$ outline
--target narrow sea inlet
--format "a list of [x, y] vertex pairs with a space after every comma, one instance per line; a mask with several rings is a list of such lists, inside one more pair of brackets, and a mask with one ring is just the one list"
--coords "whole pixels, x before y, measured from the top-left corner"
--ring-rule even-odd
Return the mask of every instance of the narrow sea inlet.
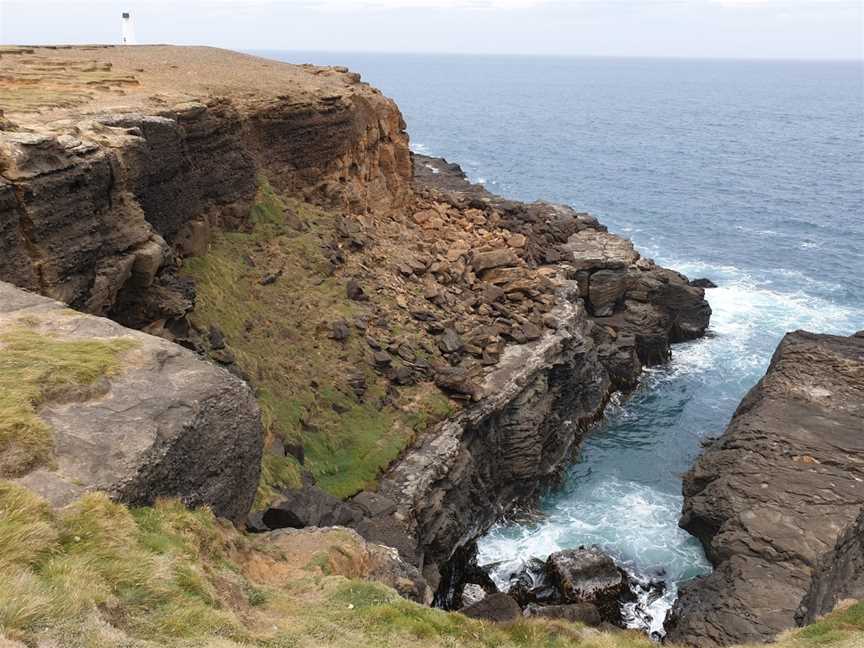
[[490, 57], [351, 55], [267, 53], [287, 60], [349, 65], [397, 100], [405, 115], [415, 150], [459, 162], [474, 182], [484, 182], [495, 193], [524, 200], [540, 198], [569, 204], [596, 214], [613, 232], [631, 237], [641, 253], [692, 278], [709, 277], [719, 286], [705, 292], [714, 312], [708, 337], [674, 347], [672, 364], [646, 372], [638, 389], [609, 408], [606, 420], [592, 431], [561, 487], [542, 498], [542, 516], [525, 525], [503, 521], [479, 542], [481, 563], [498, 563], [493, 575], [501, 586], [523, 561], [561, 549], [597, 543], [638, 576], [667, 581], [665, 595], [650, 605], [651, 620], [632, 621], [647, 630], [659, 630], [680, 582], [711, 569], [698, 542], [677, 526], [682, 503], [681, 479], [708, 438], [721, 434], [743, 395], [760, 379], [782, 334], [797, 329], [849, 335], [864, 326], [864, 221], [864, 138], [856, 108], [862, 81], [857, 63], [825, 63]]

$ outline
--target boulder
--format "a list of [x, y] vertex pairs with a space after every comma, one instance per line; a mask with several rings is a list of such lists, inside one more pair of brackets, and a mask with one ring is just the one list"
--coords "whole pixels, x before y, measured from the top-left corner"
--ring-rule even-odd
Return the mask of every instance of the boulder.
[[[210, 506], [216, 515], [241, 523], [249, 511], [257, 488], [263, 444], [260, 414], [255, 398], [245, 382], [187, 350], [165, 340], [134, 331], [109, 320], [72, 311], [62, 304], [0, 282], [0, 336], [24, 329], [49, 341], [62, 343], [99, 342], [110, 344], [121, 341], [125, 350], [118, 356], [119, 370], [100, 378], [93, 388], [61, 393], [55, 401], [50, 393], [37, 414], [50, 428], [53, 444], [52, 461], [23, 473], [15, 471], [16, 481], [43, 496], [54, 505], [63, 506], [87, 491], [100, 490], [128, 505], [149, 505], [158, 497], [177, 497], [190, 506]], [[0, 464], [15, 457], [9, 447], [0, 450]]]
[[460, 610], [461, 613], [472, 618], [483, 619], [501, 623], [512, 622], [522, 618], [522, 611], [515, 599], [509, 595], [501, 592], [497, 592], [489, 594], [479, 601]]
[[486, 270], [502, 267], [511, 267], [518, 264], [518, 257], [513, 250], [506, 248], [501, 249], [475, 253], [471, 262], [472, 267], [476, 273], [480, 273]]
[[564, 603], [589, 603], [596, 606], [603, 620], [615, 623], [620, 622], [620, 602], [628, 590], [628, 580], [626, 575], [611, 558], [596, 547], [558, 551], [549, 556], [546, 563], [546, 570], [549, 582], [559, 591]]
[[706, 289], [717, 288], [717, 285], [711, 280], [707, 278], [696, 278], [688, 282], [690, 286], [695, 287]]
[[[706, 449], [684, 478], [684, 505], [680, 525], [700, 540], [715, 571], [682, 588], [669, 627], [669, 640], [701, 647], [770, 641], [779, 633], [794, 626], [801, 601], [808, 595], [807, 607], [819, 614], [847, 589], [856, 590], [854, 574], [839, 574], [836, 580], [829, 563], [854, 566], [855, 544], [838, 539], [864, 508], [864, 473], [860, 460], [864, 452], [864, 339], [797, 332], [787, 334], [776, 350], [766, 374], [744, 398], [723, 435]], [[814, 568], [825, 554], [840, 547], [840, 551], [828, 560], [829, 566], [815, 569], [821, 575], [813, 585]]]
[[363, 516], [359, 508], [332, 496], [313, 485], [306, 484], [300, 488], [286, 491], [280, 499], [269, 507], [263, 516], [263, 523], [271, 529], [335, 526], [350, 526], [360, 521]]

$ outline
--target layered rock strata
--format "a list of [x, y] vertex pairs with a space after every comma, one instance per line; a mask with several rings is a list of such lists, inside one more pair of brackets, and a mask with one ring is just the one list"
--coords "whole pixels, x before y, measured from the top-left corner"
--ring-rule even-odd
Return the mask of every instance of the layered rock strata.
[[[206, 252], [209, 229], [243, 227], [256, 186], [256, 173], [265, 167], [279, 185], [315, 201], [359, 213], [388, 209], [406, 201], [411, 171], [403, 120], [394, 103], [344, 69], [293, 66], [210, 48], [145, 47], [88, 49], [8, 48], [1, 55], [9, 96], [4, 108], [7, 119], [0, 134], [0, 279], [60, 300], [89, 313], [111, 317], [134, 327], [177, 322], [194, 306], [194, 287], [176, 278], [177, 255]], [[95, 66], [129, 82], [114, 87], [108, 74], [104, 85], [90, 83], [87, 70]]]
[[859, 514], [864, 498], [864, 336], [842, 337], [797, 331], [786, 335], [775, 352], [765, 376], [744, 398], [723, 435], [707, 449], [684, 478], [684, 509], [680, 524], [699, 539], [715, 568], [712, 573], [685, 586], [676, 605], [668, 638], [700, 647], [770, 641], [778, 633], [795, 625], [797, 612], [806, 594], [803, 613], [808, 620], [829, 610], [839, 599], [860, 594], [860, 544], [855, 525], [841, 537]]

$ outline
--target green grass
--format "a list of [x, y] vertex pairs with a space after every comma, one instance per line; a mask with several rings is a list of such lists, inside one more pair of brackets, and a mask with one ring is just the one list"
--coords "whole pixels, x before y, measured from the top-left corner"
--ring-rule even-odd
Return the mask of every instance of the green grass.
[[[22, 640], [29, 645], [61, 645], [65, 648], [247, 647], [346, 648], [650, 648], [655, 645], [642, 635], [622, 632], [602, 633], [572, 624], [528, 619], [500, 626], [427, 607], [403, 599], [388, 587], [339, 575], [340, 563], [351, 573], [363, 559], [350, 536], [332, 536], [307, 565], [308, 553], [288, 564], [281, 550], [257, 537], [251, 538], [218, 521], [207, 509], [189, 510], [177, 501], [160, 501], [154, 506], [130, 510], [100, 494], [89, 494], [61, 511], [53, 511], [43, 500], [18, 485], [0, 481], [0, 639]], [[810, 627], [787, 634], [774, 644], [775, 648], [858, 647], [864, 634], [864, 602], [829, 616]], [[285, 564], [291, 577], [271, 579]], [[264, 583], [255, 579], [264, 573]]]
[[[386, 382], [371, 370], [367, 357], [369, 352], [363, 337], [355, 331], [344, 344], [327, 338], [331, 322], [363, 314], [368, 307], [346, 299], [344, 277], [333, 276], [322, 247], [334, 237], [337, 216], [307, 204], [278, 197], [263, 177], [250, 216], [249, 231], [215, 233], [207, 255], [185, 260], [184, 272], [195, 280], [198, 296], [193, 318], [200, 327], [217, 326], [222, 330], [241, 367], [248, 373], [257, 390], [268, 435], [290, 443], [302, 443], [305, 450], [305, 469], [312, 473], [321, 487], [337, 497], [347, 497], [374, 483], [381, 470], [394, 460], [418, 431], [451, 411], [447, 399], [435, 390], [429, 391], [429, 405], [421, 398], [411, 408], [415, 415], [391, 406], [379, 407], [378, 402], [385, 392]], [[265, 461], [256, 506], [264, 506], [278, 489], [295, 484], [298, 465], [270, 458]], [[369, 388], [363, 402], [359, 402], [346, 382], [346, 375], [358, 370], [363, 371]], [[284, 209], [291, 208], [309, 227], [296, 232], [285, 222]], [[262, 287], [258, 282], [264, 275], [281, 270], [283, 275], [274, 283]], [[406, 401], [414, 401], [421, 387], [403, 389]]]
[[37, 414], [38, 407], [47, 401], [87, 396], [102, 377], [109, 376], [119, 371], [121, 354], [135, 346], [135, 342], [127, 339], [62, 341], [21, 326], [0, 333], [0, 477], [18, 477], [51, 462], [54, 444], [51, 429]]

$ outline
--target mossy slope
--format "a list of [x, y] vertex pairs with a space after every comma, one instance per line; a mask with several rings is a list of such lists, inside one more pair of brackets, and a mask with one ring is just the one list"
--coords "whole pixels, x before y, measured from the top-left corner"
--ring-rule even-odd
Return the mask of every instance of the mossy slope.
[[[214, 325], [222, 330], [240, 365], [255, 385], [270, 435], [288, 444], [303, 444], [306, 466], [323, 489], [344, 498], [368, 486], [411, 440], [413, 433], [450, 412], [449, 402], [436, 390], [417, 387], [402, 389], [402, 399], [412, 406], [401, 409], [385, 398], [387, 382], [370, 369], [368, 348], [362, 334], [353, 329], [347, 340], [337, 341], [327, 337], [332, 323], [343, 320], [349, 323], [368, 312], [368, 305], [347, 299], [344, 279], [332, 268], [325, 249], [336, 237], [338, 215], [295, 200], [280, 198], [262, 177], [248, 231], [215, 233], [207, 255], [185, 260], [184, 272], [195, 280], [198, 295], [193, 320], [202, 331]], [[295, 460], [271, 455], [265, 459], [259, 506], [272, 497], [275, 489], [298, 485], [299, 468]], [[349, 376], [362, 375], [368, 388], [360, 400], [349, 385]], [[272, 283], [261, 282], [267, 276], [278, 276]]]

